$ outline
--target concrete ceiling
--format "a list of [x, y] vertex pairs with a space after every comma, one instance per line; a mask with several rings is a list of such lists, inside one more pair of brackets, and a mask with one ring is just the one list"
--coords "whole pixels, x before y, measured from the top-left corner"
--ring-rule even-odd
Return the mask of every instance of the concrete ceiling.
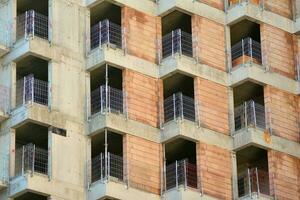
[[184, 31], [188, 33], [191, 33], [191, 16], [186, 14], [179, 11], [174, 11], [169, 14], [163, 17], [162, 20], [162, 35], [165, 35], [171, 32], [172, 31], [180, 28], [183, 32]]
[[230, 27], [231, 43], [231, 45], [233, 45], [239, 42], [244, 38], [250, 37], [255, 40], [255, 41], [260, 42], [260, 25], [256, 23], [252, 22], [248, 20], [242, 20], [242, 21]]
[[90, 20], [91, 26], [92, 26], [101, 21], [105, 19], [109, 19], [110, 21], [119, 25], [121, 25], [121, 7], [118, 6], [105, 1], [95, 6], [90, 9]]
[[48, 0], [17, 0], [17, 13], [18, 15], [23, 13], [28, 10], [33, 9], [39, 13], [44, 15], [47, 16], [48, 16]]
[[193, 78], [182, 74], [177, 73], [167, 78], [163, 81], [164, 94], [164, 98], [166, 98], [177, 92], [181, 92], [185, 95], [190, 97], [194, 97], [194, 80]]
[[251, 100], [251, 99], [258, 103], [260, 103], [262, 106], [264, 103], [264, 97], [263, 86], [257, 84], [249, 81], [246, 82], [234, 88], [234, 105], [235, 107], [240, 105], [246, 101]]

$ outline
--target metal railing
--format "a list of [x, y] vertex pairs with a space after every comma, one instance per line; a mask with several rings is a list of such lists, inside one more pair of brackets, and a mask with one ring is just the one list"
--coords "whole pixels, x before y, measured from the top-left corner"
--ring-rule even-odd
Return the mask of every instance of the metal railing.
[[29, 102], [33, 102], [44, 105], [48, 105], [48, 92], [49, 94], [48, 87], [48, 82], [37, 79], [36, 80], [32, 74], [26, 76], [16, 82], [16, 106], [19, 106], [24, 105]]
[[269, 175], [267, 171], [261, 170], [256, 167], [257, 168], [248, 168], [246, 171], [239, 175], [238, 180], [238, 195], [240, 198], [243, 197], [258, 197], [261, 195], [269, 196], [270, 195], [269, 184]]
[[48, 21], [48, 17], [41, 14], [33, 10], [30, 10], [18, 16], [17, 17], [17, 29], [16, 33], [17, 39], [25, 38], [28, 39], [28, 38], [37, 36], [37, 37], [48, 40], [48, 29], [49, 24]]
[[183, 31], [180, 30], [182, 29], [177, 29], [163, 36], [162, 41], [162, 58], [165, 58], [170, 56], [174, 56], [175, 54], [184, 55], [186, 56], [193, 57], [193, 42], [192, 35]]
[[122, 29], [120, 25], [111, 22], [107, 19], [102, 21], [101, 21], [95, 25], [91, 28], [91, 49], [95, 49], [94, 48], [100, 47], [104, 44], [114, 45], [118, 48], [122, 48], [122, 37], [123, 39]]
[[169, 97], [164, 100], [164, 120], [165, 124], [166, 122], [179, 119], [183, 120], [184, 119], [192, 121], [196, 121], [197, 119], [196, 117], [198, 112], [197, 111], [197, 106], [195, 106], [195, 102], [193, 98], [184, 95], [180, 92], [178, 92]]
[[187, 159], [182, 159], [184, 160], [176, 161], [173, 163], [166, 166], [165, 177], [165, 181], [164, 190], [166, 191], [175, 188], [182, 186], [185, 188], [189, 187], [192, 188], [198, 188], [197, 175], [197, 168], [195, 164], [189, 163]]
[[257, 103], [252, 100], [250, 100], [239, 106], [234, 109], [235, 128], [235, 132], [246, 127], [252, 127], [264, 129], [266, 128], [265, 113], [265, 108], [264, 106]]
[[244, 64], [250, 62], [254, 62], [260, 64], [262, 63], [261, 46], [262, 45], [258, 42], [249, 37], [248, 38], [242, 39], [242, 40], [231, 47], [232, 67], [236, 66], [240, 64]]
[[23, 175], [27, 173], [32, 173], [30, 174], [38, 173], [47, 175], [48, 173], [48, 152], [47, 150], [36, 147], [34, 144], [30, 143], [26, 145], [25, 145], [18, 149], [16, 149], [15, 156], [15, 176]]
[[91, 92], [91, 113], [92, 115], [100, 112], [102, 114], [111, 112], [121, 114], [125, 114], [126, 110], [127, 110], [125, 106], [125, 97], [124, 99], [125, 94], [123, 91], [109, 86], [106, 87], [106, 85], [101, 85], [100, 87]]
[[9, 155], [0, 154], [0, 161], [1, 159], [0, 166], [0, 182], [4, 183], [8, 183], [9, 179]]
[[92, 159], [91, 164], [92, 162], [91, 169], [91, 178], [90, 182], [92, 183], [97, 181], [99, 180], [103, 181], [114, 180], [123, 182], [123, 157], [121, 156], [115, 155], [108, 152], [106, 157], [104, 152], [97, 156], [93, 158]]
[[9, 93], [10, 91], [8, 87], [1, 85], [0, 86], [0, 111], [4, 113], [4, 114], [8, 114], [10, 110], [9, 106], [10, 104], [9, 99], [10, 93]]

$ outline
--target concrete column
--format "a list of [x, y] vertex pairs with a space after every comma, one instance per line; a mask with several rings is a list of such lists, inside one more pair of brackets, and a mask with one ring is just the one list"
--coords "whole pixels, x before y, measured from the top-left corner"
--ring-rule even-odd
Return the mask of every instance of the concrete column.
[[54, 11], [53, 2], [56, 0], [48, 0], [48, 19], [49, 23], [48, 32], [48, 37], [49, 41], [53, 42], [53, 31], [52, 26], [53, 28]]
[[91, 137], [87, 138], [87, 141], [86, 146], [87, 144], [86, 153], [86, 184], [88, 188], [91, 183], [91, 179], [92, 173], [91, 175], [92, 171], [91, 172], [92, 168], [92, 158], [91, 160], [92, 153], [91, 138], [89, 138]]
[[10, 65], [11, 72], [10, 76], [11, 84], [10, 82], [11, 90], [11, 98], [10, 100], [11, 108], [15, 108], [16, 106], [16, 85], [17, 81], [16, 78], [17, 80], [16, 73], [17, 73], [16, 70], [16, 64], [15, 62], [11, 62]]
[[230, 88], [228, 90], [228, 97], [229, 101], [228, 99], [229, 106], [228, 104], [229, 110], [229, 129], [231, 134], [235, 131], [235, 127], [234, 124], [235, 126], [234, 115], [234, 95], [233, 90], [234, 89]]
[[52, 152], [53, 146], [53, 138], [52, 129], [50, 126], [48, 129], [48, 177], [50, 181], [52, 178], [52, 171], [53, 167], [52, 164], [52, 160], [53, 150]]
[[226, 55], [226, 59], [227, 71], [230, 72], [232, 67], [231, 52], [231, 43], [230, 28], [229, 26], [225, 26], [225, 32], [224, 30], [225, 38], [225, 43]]
[[59, 75], [59, 65], [56, 61], [52, 60], [53, 61], [49, 61], [48, 66], [48, 76], [49, 92], [48, 101], [49, 109], [54, 110], [59, 110], [59, 104], [60, 106], [59, 97], [59, 87], [57, 83], [59, 83], [58, 77]]
[[88, 120], [90, 115], [91, 115], [91, 93], [90, 78], [90, 73], [87, 72], [85, 75], [85, 85], [86, 89], [85, 87], [86, 93], [86, 107], [85, 111], [86, 115], [86, 120]]
[[15, 157], [16, 145], [15, 147], [16, 134], [15, 129], [10, 129], [10, 137], [9, 152], [10, 152], [9, 156], [10, 154], [9, 163], [10, 161], [9, 166], [10, 166], [9, 173], [12, 178], [15, 174]]
[[237, 200], [238, 198], [238, 184], [237, 173], [238, 175], [237, 170], [237, 163], [236, 154], [235, 152], [231, 152], [232, 162], [232, 187], [233, 195], [232, 195], [234, 200]]

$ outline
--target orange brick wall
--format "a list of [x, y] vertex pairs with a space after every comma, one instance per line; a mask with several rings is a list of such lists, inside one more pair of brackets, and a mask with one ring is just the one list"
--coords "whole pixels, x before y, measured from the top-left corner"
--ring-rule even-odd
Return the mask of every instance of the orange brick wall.
[[127, 98], [128, 114], [130, 119], [136, 120], [156, 127], [158, 124], [158, 97], [157, 93], [158, 89], [158, 80], [131, 70], [125, 69], [123, 75], [123, 85], [124, 89], [127, 93]]
[[132, 187], [149, 192], [157, 194], [160, 194], [160, 179], [162, 159], [162, 149], [161, 144], [156, 143], [137, 137], [130, 135], [126, 135], [124, 141], [124, 154], [128, 163], [129, 179], [129, 183], [130, 187]]
[[156, 56], [157, 42], [161, 35], [161, 21], [160, 17], [152, 16], [146, 14], [133, 9], [128, 7], [123, 7], [122, 12], [122, 26], [125, 27], [127, 51], [128, 53], [138, 57], [152, 62], [156, 62]]
[[269, 171], [270, 187], [270, 191], [271, 195], [275, 195], [276, 199], [294, 200], [299, 199], [300, 195], [300, 160], [294, 157], [278, 152], [269, 149], [268, 154]]
[[271, 26], [267, 24], [261, 24], [261, 29], [262, 53], [266, 63], [269, 67], [271, 71], [275, 72], [290, 78], [295, 79], [295, 65], [294, 58], [295, 60], [294, 49], [293, 38], [292, 34], [286, 32], [280, 29]]
[[215, 8], [222, 10], [224, 10], [224, 0], [201, 0], [199, 1]]
[[218, 199], [232, 199], [232, 186], [231, 179], [232, 173], [231, 158], [230, 151], [211, 145], [200, 143], [198, 145], [197, 160], [198, 170], [199, 170], [198, 174], [200, 174], [201, 178], [203, 193], [210, 196], [214, 197]]
[[200, 118], [201, 126], [220, 132], [225, 134], [229, 134], [229, 123], [228, 104], [229, 106], [228, 99], [228, 88], [217, 83], [198, 77], [194, 78], [195, 95], [195, 99], [199, 102], [200, 110]]
[[292, 19], [293, 15], [292, 10], [292, 3], [290, 3], [294, 0], [264, 0], [265, 4], [265, 9], [275, 13], [282, 16]]
[[197, 45], [194, 45], [194, 49], [201, 63], [203, 63], [221, 70], [226, 71], [226, 67], [225, 62], [226, 64], [225, 45], [225, 35], [224, 30], [225, 32], [224, 26], [213, 21], [197, 15], [192, 15], [192, 29], [193, 37], [196, 37]]
[[269, 123], [269, 119], [271, 118], [272, 133], [281, 137], [294, 141], [299, 141], [299, 124], [298, 126], [299, 118], [298, 98], [297, 96], [275, 88], [271, 86], [267, 85], [264, 89], [265, 104], [267, 112], [267, 123]]

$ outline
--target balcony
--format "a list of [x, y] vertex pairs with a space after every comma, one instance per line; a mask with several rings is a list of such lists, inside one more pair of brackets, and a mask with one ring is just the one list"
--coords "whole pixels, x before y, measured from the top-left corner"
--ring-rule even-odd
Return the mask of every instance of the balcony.
[[1, 85], [0, 86], [0, 122], [1, 122], [6, 119], [7, 119], [10, 112], [10, 102], [9, 100], [10, 92], [8, 87]]
[[253, 168], [249, 168], [238, 176], [238, 193], [239, 199], [261, 199], [266, 200], [273, 199], [268, 195], [270, 195], [269, 182], [269, 175], [267, 171], [259, 169], [257, 167]]

